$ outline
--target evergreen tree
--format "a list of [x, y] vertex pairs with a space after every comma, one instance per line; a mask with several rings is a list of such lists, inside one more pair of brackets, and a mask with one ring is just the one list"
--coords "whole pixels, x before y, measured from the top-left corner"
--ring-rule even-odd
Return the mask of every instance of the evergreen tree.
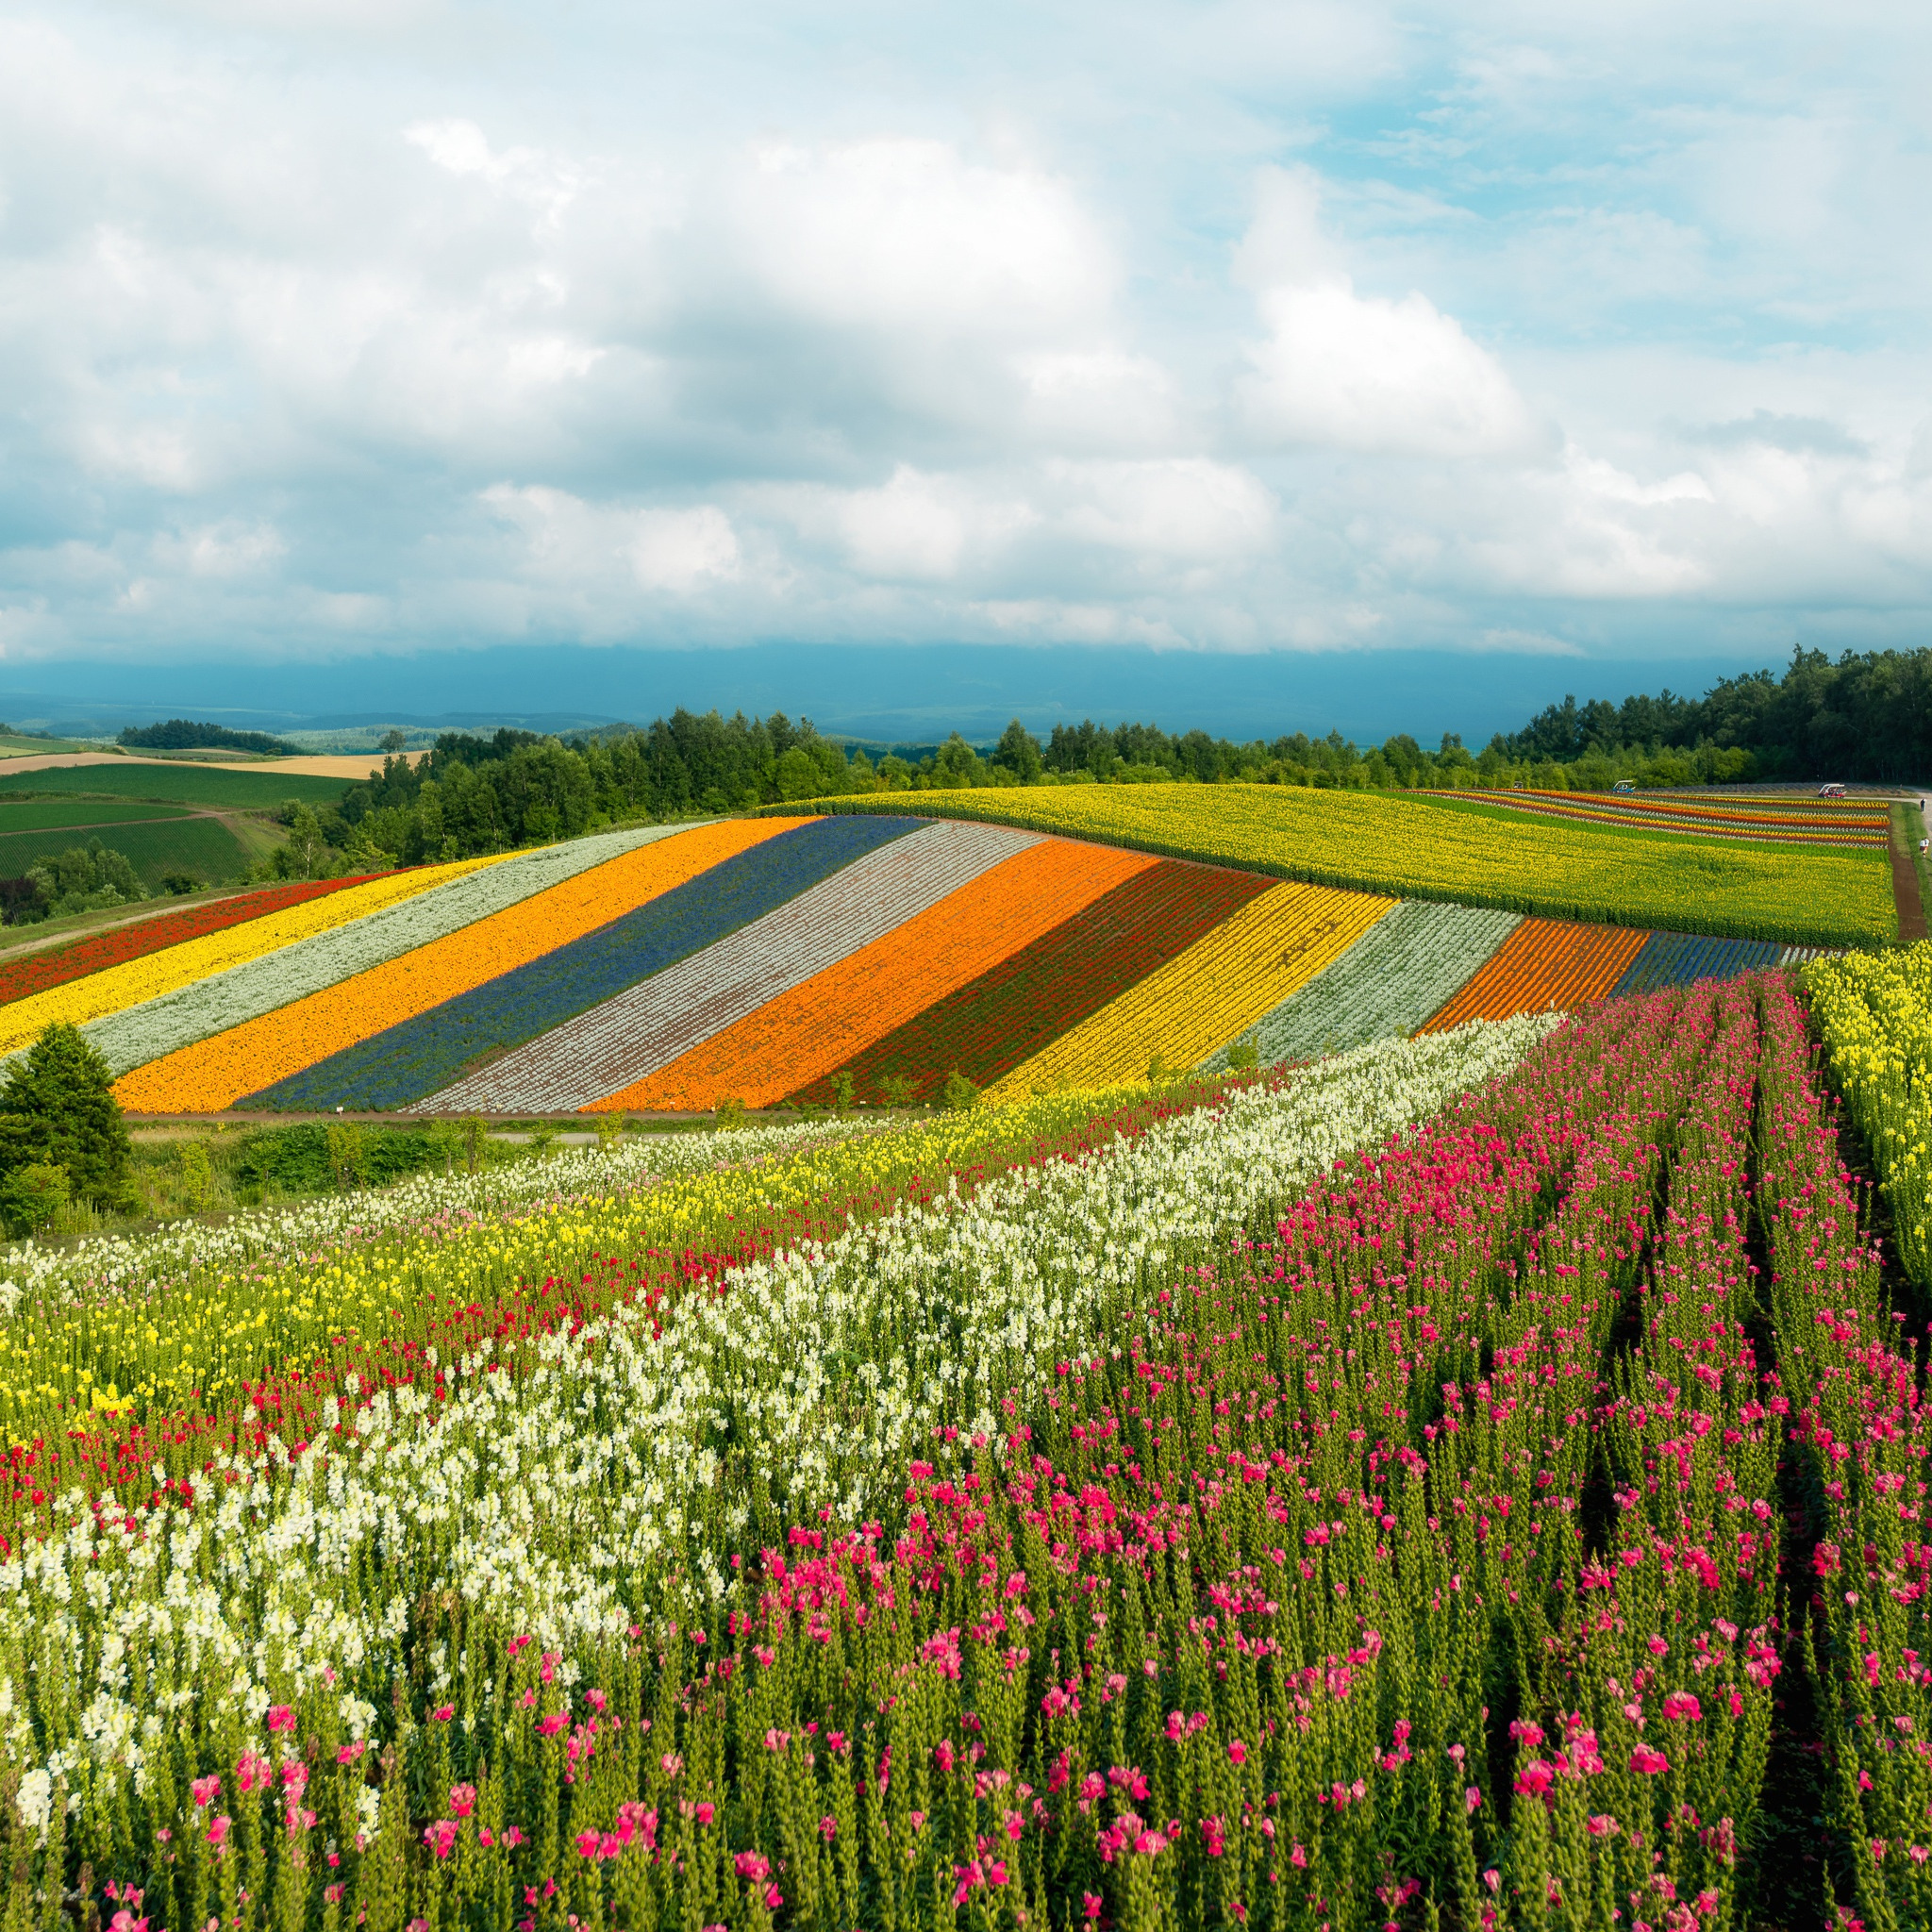
[[0, 1113], [29, 1124], [25, 1130], [11, 1130], [6, 1138], [35, 1145], [41, 1159], [65, 1168], [75, 1195], [106, 1207], [125, 1191], [131, 1159], [130, 1144], [107, 1062], [72, 1024], [52, 1024], [11, 1070], [0, 1093]]

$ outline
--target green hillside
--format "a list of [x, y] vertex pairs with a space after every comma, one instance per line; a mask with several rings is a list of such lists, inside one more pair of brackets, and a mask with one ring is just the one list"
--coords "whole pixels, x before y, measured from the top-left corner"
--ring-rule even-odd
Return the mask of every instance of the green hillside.
[[56, 799], [0, 800], [0, 840], [15, 833], [115, 825], [130, 821], [149, 822], [187, 817], [190, 808], [124, 799]]
[[28, 831], [0, 837], [0, 875], [17, 878], [35, 863], [99, 837], [103, 844], [126, 856], [149, 891], [159, 891], [163, 876], [172, 873], [192, 873], [209, 885], [241, 878], [257, 851], [243, 845], [225, 820], [206, 816], [172, 816], [136, 823]]
[[291, 798], [315, 805], [337, 803], [347, 788], [342, 780], [247, 768], [238, 769], [192, 764], [130, 763], [47, 769], [9, 775], [0, 766], [0, 796], [92, 796], [103, 799], [143, 800], [240, 810], [275, 807]]

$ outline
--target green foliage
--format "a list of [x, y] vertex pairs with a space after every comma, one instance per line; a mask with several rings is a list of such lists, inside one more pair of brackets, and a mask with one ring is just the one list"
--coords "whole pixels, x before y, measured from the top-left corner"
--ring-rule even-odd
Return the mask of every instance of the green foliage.
[[9, 1228], [31, 1234], [41, 1232], [70, 1202], [71, 1183], [67, 1169], [57, 1163], [34, 1162], [13, 1170], [0, 1183], [0, 1211], [4, 1213]]
[[56, 917], [138, 902], [147, 895], [129, 859], [120, 851], [109, 849], [95, 836], [85, 847], [75, 846], [28, 866], [25, 875], [33, 885], [42, 917]]
[[369, 1176], [369, 1160], [363, 1129], [358, 1123], [335, 1122], [325, 1125], [325, 1158], [332, 1180], [337, 1189], [345, 1191], [367, 1183]]
[[297, 880], [328, 878], [338, 875], [341, 864], [313, 808], [304, 801], [291, 800], [285, 803], [279, 815], [288, 831], [288, 839], [255, 869], [255, 876], [266, 880]]
[[66, 1169], [75, 1196], [106, 1208], [125, 1192], [130, 1159], [130, 1145], [107, 1062], [72, 1024], [52, 1024], [12, 1067], [0, 1092], [0, 1111], [35, 1123], [44, 1159]]
[[205, 882], [192, 873], [172, 871], [163, 874], [160, 881], [163, 890], [173, 895], [186, 895], [203, 889]]
[[293, 1125], [249, 1136], [235, 1164], [236, 1178], [245, 1189], [272, 1189], [285, 1194], [318, 1194], [359, 1185], [383, 1185], [428, 1167], [438, 1155], [427, 1134], [419, 1130], [367, 1127], [360, 1124], [330, 1122]]
[[117, 741], [128, 749], [158, 749], [174, 750], [209, 748], [241, 750], [267, 756], [293, 756], [296, 748], [265, 733], [233, 729], [215, 724], [176, 719], [142, 727], [124, 727]]
[[941, 1102], [949, 1110], [965, 1110], [976, 1105], [980, 1096], [978, 1086], [956, 1069], [948, 1074], [941, 1089]]
[[879, 1081], [880, 1091], [885, 1104], [893, 1108], [903, 1108], [911, 1105], [916, 1089], [916, 1083], [910, 1076], [900, 1074], [882, 1075]]
[[841, 1116], [850, 1115], [854, 1106], [854, 1080], [849, 1071], [841, 1070], [832, 1076], [831, 1085], [834, 1108]]
[[176, 1157], [179, 1172], [176, 1187], [182, 1202], [193, 1211], [206, 1210], [213, 1191], [213, 1174], [208, 1145], [199, 1138], [181, 1142]]
[[742, 1128], [746, 1123], [746, 1109], [743, 1100], [736, 1096], [726, 1096], [719, 1098], [714, 1112], [715, 1125], [722, 1130]]
[[1252, 1032], [1242, 1036], [1230, 1044], [1226, 1051], [1226, 1063], [1231, 1071], [1251, 1071], [1259, 1065], [1259, 1048], [1257, 1037]]

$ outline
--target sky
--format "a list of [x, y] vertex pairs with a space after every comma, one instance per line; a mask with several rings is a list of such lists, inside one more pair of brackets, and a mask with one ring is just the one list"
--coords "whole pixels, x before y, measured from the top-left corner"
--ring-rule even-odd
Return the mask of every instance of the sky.
[[798, 646], [797, 709], [837, 721], [947, 662], [984, 668], [992, 709], [1078, 664], [1075, 709], [1151, 676], [1177, 704], [1251, 666], [1257, 691], [1328, 691], [1369, 732], [1426, 686], [1510, 708], [1570, 687], [1605, 695], [1825, 650], [1925, 643], [1932, 595], [1932, 14], [1872, 4], [1298, 0], [1187, 5], [681, 5], [443, 0], [69, 0], [0, 11], [0, 692], [215, 693], [246, 709], [341, 681], [341, 711], [499, 688], [524, 710], [629, 711], [638, 686], [713, 691]]

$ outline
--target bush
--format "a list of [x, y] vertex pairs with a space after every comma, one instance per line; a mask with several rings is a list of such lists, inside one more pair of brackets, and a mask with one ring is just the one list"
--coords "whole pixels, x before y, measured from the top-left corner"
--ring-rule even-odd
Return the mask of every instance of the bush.
[[943, 1106], [950, 1110], [966, 1110], [976, 1105], [979, 1098], [979, 1088], [956, 1069], [947, 1077], [941, 1089], [941, 1098]]
[[18, 915], [22, 919], [62, 916], [138, 902], [147, 896], [130, 861], [124, 854], [108, 848], [97, 836], [85, 848], [75, 847], [29, 867], [25, 875], [33, 889], [34, 911]]
[[35, 1162], [14, 1170], [0, 1186], [0, 1208], [11, 1228], [30, 1234], [38, 1232], [68, 1204], [72, 1188], [66, 1168], [55, 1163]]

